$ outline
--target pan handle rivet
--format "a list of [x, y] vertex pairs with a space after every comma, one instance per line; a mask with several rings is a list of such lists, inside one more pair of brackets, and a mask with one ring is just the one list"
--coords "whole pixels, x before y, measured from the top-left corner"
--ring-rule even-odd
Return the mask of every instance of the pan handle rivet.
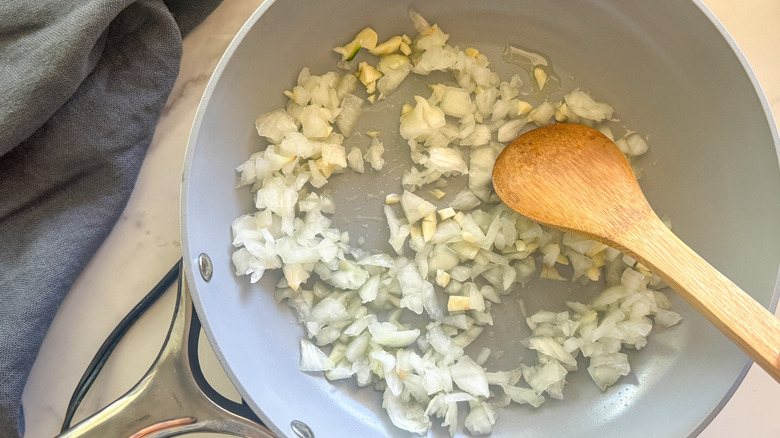
[[202, 277], [207, 283], [211, 280], [213, 273], [213, 265], [211, 260], [209, 256], [205, 253], [201, 253], [198, 257], [198, 267]]
[[299, 438], [314, 438], [314, 435], [310, 428], [303, 422], [294, 419], [291, 423], [291, 428], [295, 435]]

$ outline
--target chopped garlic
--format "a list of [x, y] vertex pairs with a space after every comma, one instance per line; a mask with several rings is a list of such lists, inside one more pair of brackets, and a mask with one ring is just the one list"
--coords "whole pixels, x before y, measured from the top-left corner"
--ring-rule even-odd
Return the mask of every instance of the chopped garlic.
[[448, 311], [452, 312], [455, 311], [459, 311], [470, 310], [470, 297], [466, 296], [453, 296], [455, 295], [449, 297], [448, 302]]
[[415, 223], [410, 223], [409, 228], [410, 232], [410, 236], [412, 239], [421, 238], [422, 236], [422, 231], [420, 226]]
[[589, 268], [585, 273], [586, 276], [592, 281], [598, 281], [601, 275], [601, 272], [599, 268], [594, 266], [594, 267]]
[[565, 281], [566, 279], [561, 275], [557, 269], [551, 266], [543, 265], [540, 276], [543, 278], [556, 280]]
[[446, 194], [447, 193], [440, 189], [434, 189], [429, 191], [429, 193], [433, 196], [438, 199], [442, 199]]
[[540, 67], [535, 67], [533, 70], [533, 75], [537, 86], [540, 91], [543, 89], [548, 79], [548, 76], [544, 69]]
[[436, 231], [437, 222], [436, 217], [435, 211], [432, 211], [423, 218], [422, 225], [422, 235], [425, 242], [429, 242], [432, 238]]
[[529, 113], [533, 108], [533, 106], [529, 103], [525, 101], [518, 101], [517, 106], [517, 112], [518, 116], [523, 116]]
[[451, 207], [447, 207], [438, 211], [439, 216], [442, 221], [451, 218], [455, 216], [456, 214], [455, 210]]
[[376, 48], [378, 37], [375, 31], [370, 28], [365, 28], [359, 32], [351, 42], [344, 46], [340, 47], [335, 47], [333, 51], [342, 55], [342, 61], [349, 61], [353, 59], [360, 49], [364, 47], [370, 50]]
[[369, 50], [370, 53], [378, 56], [391, 54], [398, 51], [403, 41], [402, 40], [401, 36], [395, 36], [382, 43], [377, 45], [372, 49]]
[[394, 194], [390, 194], [386, 195], [385, 199], [385, 203], [389, 205], [394, 204], [398, 204], [400, 201], [400, 197], [398, 194], [392, 193]]
[[446, 287], [450, 282], [451, 278], [449, 274], [441, 269], [437, 269], [436, 272], [436, 276], [435, 278], [436, 284], [442, 287]]
[[564, 122], [568, 120], [569, 118], [569, 114], [568, 107], [566, 103], [562, 103], [557, 106], [557, 109], [554, 115], [555, 120], [558, 122]]
[[476, 58], [478, 57], [480, 53], [479, 50], [476, 49], [472, 47], [469, 47], [464, 50], [465, 55], [472, 58]]
[[383, 75], [383, 73], [374, 67], [370, 65], [365, 61], [360, 63], [358, 69], [357, 76], [360, 81], [366, 88], [367, 93], [372, 94], [376, 89], [376, 83]]
[[407, 56], [408, 56], [412, 53], [412, 49], [411, 48], [410, 43], [407, 42], [403, 40], [399, 47], [399, 51], [403, 54]]

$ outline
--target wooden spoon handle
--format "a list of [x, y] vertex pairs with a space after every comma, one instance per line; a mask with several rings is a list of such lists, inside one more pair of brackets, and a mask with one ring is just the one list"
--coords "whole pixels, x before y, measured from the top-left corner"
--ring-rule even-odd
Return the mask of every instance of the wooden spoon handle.
[[720, 330], [775, 379], [780, 383], [780, 321], [770, 312], [709, 264], [678, 238], [653, 214], [645, 220], [639, 221], [633, 229], [617, 239], [627, 252], [658, 275], [690, 304]]

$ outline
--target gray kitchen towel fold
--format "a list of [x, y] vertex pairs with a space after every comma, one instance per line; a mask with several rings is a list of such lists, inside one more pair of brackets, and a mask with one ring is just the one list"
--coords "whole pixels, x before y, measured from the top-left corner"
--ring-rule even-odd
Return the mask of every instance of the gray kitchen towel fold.
[[45, 334], [65, 294], [110, 231], [126, 205], [157, 122], [178, 73], [182, 37], [211, 12], [222, 0], [0, 0], [0, 437], [12, 437], [24, 434], [24, 418], [21, 402], [23, 388]]

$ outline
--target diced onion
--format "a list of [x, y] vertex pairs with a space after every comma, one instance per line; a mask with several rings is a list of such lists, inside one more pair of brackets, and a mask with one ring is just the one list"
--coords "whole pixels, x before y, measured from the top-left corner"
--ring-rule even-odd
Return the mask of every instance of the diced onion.
[[[300, 370], [323, 373], [328, 380], [353, 379], [360, 386], [384, 387], [383, 405], [395, 427], [425, 435], [437, 417], [453, 436], [459, 424], [459, 406], [469, 406], [463, 425], [472, 434], [490, 434], [497, 420], [496, 408], [514, 403], [539, 407], [547, 398], [562, 399], [567, 376], [584, 360], [592, 380], [602, 391], [630, 372], [630, 363], [622, 348], [643, 349], [653, 329], [675, 326], [681, 320], [662, 291], [663, 281], [634, 260], [598, 242], [549, 229], [518, 215], [500, 203], [492, 187], [492, 167], [504, 144], [521, 134], [528, 123], [583, 122], [614, 138], [614, 108], [580, 90], [570, 91], [560, 102], [545, 100], [550, 80], [558, 80], [547, 61], [528, 73], [545, 96], [533, 96], [517, 74], [505, 82], [492, 70], [487, 57], [475, 48], [460, 49], [448, 44], [449, 35], [417, 13], [410, 12], [418, 36], [396, 35], [379, 44], [376, 32], [366, 27], [347, 45], [333, 49], [343, 57], [338, 67], [354, 71], [351, 59], [364, 47], [378, 62], [361, 58], [353, 74], [328, 73], [317, 75], [303, 67], [293, 88], [284, 92], [287, 106], [258, 116], [255, 130], [270, 143], [236, 168], [236, 185], [250, 190], [257, 211], [239, 217], [231, 225], [235, 274], [248, 275], [254, 284], [269, 270], [282, 270], [273, 298], [294, 308], [308, 336], [300, 341]], [[399, 133], [409, 147], [412, 168], [404, 169], [400, 191], [385, 195], [383, 210], [395, 256], [362, 248], [366, 237], [358, 235], [358, 246], [350, 245], [350, 235], [333, 227], [331, 216], [337, 207], [321, 188], [342, 172], [381, 172], [386, 164], [378, 130], [364, 132], [372, 140], [367, 148], [346, 141], [354, 132], [367, 104], [379, 105], [413, 73], [425, 76], [437, 71], [450, 75], [450, 80], [429, 85], [430, 96], [417, 95], [400, 110]], [[587, 303], [568, 301], [564, 311], [541, 310], [529, 315], [521, 298], [521, 317], [532, 333], [519, 344], [536, 351], [537, 361], [506, 371], [488, 371], [491, 360], [508, 357], [507, 351], [481, 348], [472, 357], [464, 351], [494, 322], [492, 310], [537, 274], [540, 278], [584, 283], [603, 279], [607, 286]], [[647, 138], [622, 127], [616, 145], [632, 160], [648, 151]], [[450, 185], [449, 176], [465, 174], [466, 186]], [[382, 134], [389, 141], [398, 135]]]
[[580, 90], [575, 90], [563, 97], [569, 109], [576, 114], [584, 118], [596, 121], [600, 121], [611, 118], [614, 110], [610, 105], [602, 102], [596, 102], [592, 97]]
[[308, 372], [319, 371], [326, 371], [334, 368], [335, 366], [328, 356], [306, 339], [301, 339], [300, 344], [300, 353], [301, 357], [299, 370]]
[[405, 190], [402, 195], [400, 203], [408, 222], [412, 224], [420, 220], [427, 215], [436, 211], [436, 206], [411, 192]]

